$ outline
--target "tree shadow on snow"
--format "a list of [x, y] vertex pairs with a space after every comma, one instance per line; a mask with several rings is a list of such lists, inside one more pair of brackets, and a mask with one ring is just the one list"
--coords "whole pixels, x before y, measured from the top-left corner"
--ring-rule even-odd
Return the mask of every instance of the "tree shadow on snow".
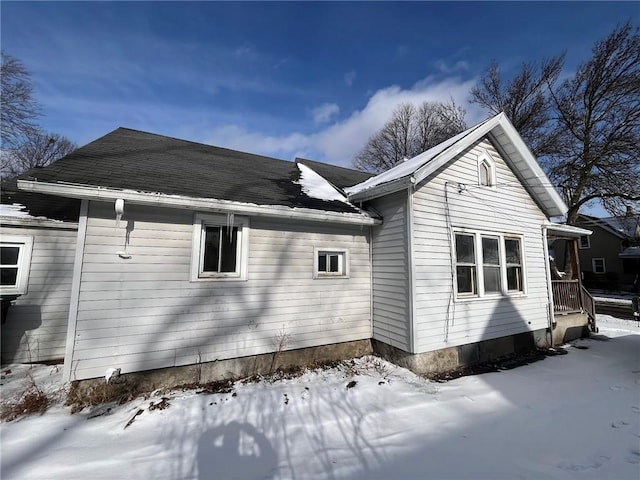
[[207, 430], [200, 436], [196, 458], [199, 480], [210, 480], [223, 478], [240, 480], [271, 479], [278, 467], [278, 456], [268, 439], [251, 424], [233, 421]]

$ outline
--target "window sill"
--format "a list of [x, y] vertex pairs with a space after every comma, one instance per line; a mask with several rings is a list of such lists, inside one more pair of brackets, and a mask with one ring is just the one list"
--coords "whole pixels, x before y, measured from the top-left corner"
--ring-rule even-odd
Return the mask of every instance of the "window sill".
[[205, 277], [201, 277], [191, 278], [190, 282], [194, 283], [205, 282], [240, 282], [247, 281], [247, 277], [233, 276], [209, 276]]
[[476, 301], [490, 301], [510, 299], [519, 298], [526, 298], [527, 294], [520, 292], [513, 292], [515, 293], [501, 294], [493, 294], [481, 296], [476, 295], [474, 296], [462, 296], [464, 297], [457, 296], [454, 301], [457, 302], [464, 303]]

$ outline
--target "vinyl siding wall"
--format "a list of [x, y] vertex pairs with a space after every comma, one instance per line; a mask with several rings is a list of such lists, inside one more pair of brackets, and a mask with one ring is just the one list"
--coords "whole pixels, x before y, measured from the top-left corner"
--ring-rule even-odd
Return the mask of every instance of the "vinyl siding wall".
[[[414, 219], [414, 245], [416, 312], [416, 353], [506, 336], [530, 330], [543, 329], [548, 326], [547, 307], [548, 299], [541, 227], [546, 218], [491, 143], [485, 139], [477, 143], [444, 168], [428, 179], [428, 183], [418, 185], [413, 197]], [[465, 228], [490, 233], [523, 235], [524, 274], [526, 278], [526, 294], [472, 299], [454, 299], [454, 278], [452, 272], [452, 239], [448, 226], [445, 193], [445, 182], [452, 182], [447, 186], [450, 223], [454, 228]], [[478, 157], [485, 149], [494, 160], [497, 184], [495, 188], [478, 186]], [[459, 193], [458, 183], [463, 183], [467, 188]]]
[[410, 272], [408, 266], [407, 191], [403, 190], [374, 201], [370, 204], [383, 216], [383, 224], [373, 227], [372, 241], [373, 295], [373, 338], [406, 351], [410, 350], [410, 309], [409, 298]]
[[56, 360], [64, 357], [77, 231], [76, 229], [38, 228], [15, 227], [2, 225], [2, 237], [13, 235], [33, 237], [33, 244], [28, 281], [27, 294], [17, 298], [9, 309], [7, 319], [1, 330], [2, 362], [23, 362]]
[[[72, 380], [102, 376], [108, 367], [120, 368], [123, 373], [273, 352], [283, 335], [287, 338], [285, 350], [371, 338], [369, 245], [367, 235], [370, 228], [269, 220], [256, 217], [250, 218], [248, 281], [190, 281], [193, 212], [178, 210], [127, 205], [119, 229], [115, 224], [113, 204], [90, 202], [81, 279], [74, 352], [71, 366]], [[313, 279], [314, 247], [348, 249], [350, 261], [350, 278]], [[122, 250], [129, 229], [128, 259], [120, 258], [115, 252]]]

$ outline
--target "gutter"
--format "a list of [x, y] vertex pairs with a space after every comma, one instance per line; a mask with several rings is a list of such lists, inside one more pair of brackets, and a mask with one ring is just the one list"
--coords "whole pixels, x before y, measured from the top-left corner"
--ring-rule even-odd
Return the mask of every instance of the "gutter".
[[18, 180], [17, 185], [20, 190], [66, 197], [104, 201], [113, 201], [120, 199], [136, 204], [149, 205], [170, 208], [178, 208], [211, 212], [231, 212], [242, 215], [284, 218], [344, 224], [367, 225], [377, 225], [382, 223], [381, 219], [373, 217], [365, 213], [344, 213], [274, 205], [262, 205], [224, 200], [199, 198], [136, 191], [76, 184], [64, 184], [22, 180]]

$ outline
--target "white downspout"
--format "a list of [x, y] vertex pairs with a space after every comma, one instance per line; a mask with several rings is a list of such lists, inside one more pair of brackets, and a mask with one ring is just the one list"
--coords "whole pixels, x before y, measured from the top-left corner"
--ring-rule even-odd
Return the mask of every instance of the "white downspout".
[[554, 347], [553, 337], [554, 317], [553, 294], [548, 248], [548, 236], [547, 225], [542, 225], [542, 236], [546, 277], [547, 281], [548, 301], [547, 307], [549, 324], [550, 346]]

